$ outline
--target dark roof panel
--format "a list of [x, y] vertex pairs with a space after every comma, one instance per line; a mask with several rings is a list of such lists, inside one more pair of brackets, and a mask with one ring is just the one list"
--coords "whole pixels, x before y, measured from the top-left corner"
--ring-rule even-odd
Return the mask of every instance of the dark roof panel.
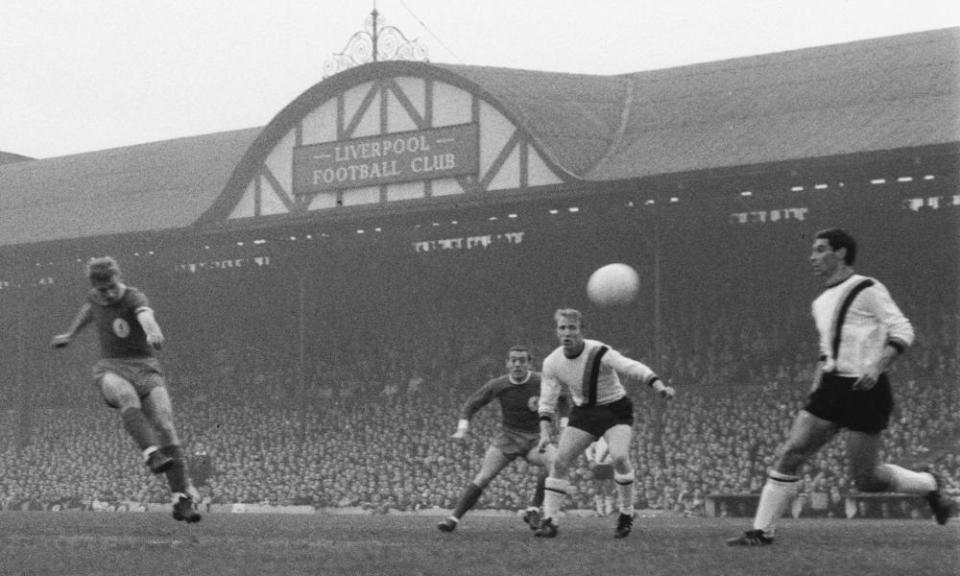
[[604, 162], [585, 176], [590, 179], [605, 180], [704, 169], [957, 142], [960, 138], [960, 30], [947, 30], [796, 51], [631, 75], [634, 93], [628, 126]]
[[25, 161], [34, 159], [29, 157], [18, 154], [0, 151], [0, 165], [5, 164]]
[[[471, 88], [528, 131], [545, 157], [576, 178], [601, 181], [955, 143], [960, 140], [960, 27], [632, 74], [603, 76], [453, 65], [404, 66], [394, 63], [373, 64], [362, 74], [428, 69]], [[176, 229], [193, 225], [218, 201], [228, 205], [249, 162], [299, 121], [310, 98], [293, 101], [267, 127], [219, 133], [49, 159], [0, 164], [0, 246], [103, 235]], [[344, 79], [340, 74], [307, 90], [324, 96]]]
[[215, 200], [243, 153], [259, 132], [259, 128], [192, 137], [21, 163], [3, 165], [0, 169], [0, 244], [15, 244], [133, 232], [141, 232], [189, 226]]

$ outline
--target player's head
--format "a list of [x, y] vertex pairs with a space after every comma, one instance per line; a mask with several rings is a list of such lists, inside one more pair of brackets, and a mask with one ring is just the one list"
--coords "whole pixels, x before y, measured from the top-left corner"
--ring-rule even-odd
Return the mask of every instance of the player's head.
[[116, 261], [110, 257], [92, 258], [87, 265], [87, 274], [92, 287], [106, 303], [116, 302], [123, 294], [123, 286], [121, 282], [121, 273]]
[[842, 254], [845, 265], [851, 266], [855, 263], [857, 251], [857, 245], [856, 241], [850, 234], [843, 230], [838, 228], [823, 229], [815, 234], [815, 240], [821, 239], [826, 241], [832, 251], [837, 252], [844, 248], [845, 252]]
[[554, 318], [556, 323], [556, 333], [561, 345], [565, 351], [574, 354], [579, 353], [582, 346], [584, 338], [583, 333], [583, 320], [581, 312], [572, 308], [557, 309], [554, 314]]
[[580, 327], [583, 328], [583, 318], [582, 314], [579, 310], [572, 308], [564, 308], [560, 309], [557, 309], [554, 314], [554, 320], [559, 324], [561, 320], [565, 319], [577, 322]]
[[527, 375], [531, 369], [532, 359], [532, 355], [528, 347], [521, 345], [515, 345], [508, 350], [506, 362], [506, 367], [511, 377], [517, 381], [526, 379]]
[[116, 261], [110, 256], [91, 259], [87, 264], [87, 274], [91, 283], [100, 283], [118, 279], [120, 275], [120, 270]]

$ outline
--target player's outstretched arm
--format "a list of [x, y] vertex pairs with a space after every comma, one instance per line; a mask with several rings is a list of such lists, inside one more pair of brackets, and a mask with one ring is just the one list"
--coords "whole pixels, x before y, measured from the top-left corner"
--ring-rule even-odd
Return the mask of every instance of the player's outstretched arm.
[[665, 400], [672, 400], [675, 396], [675, 390], [674, 388], [663, 383], [663, 381], [658, 377], [654, 375], [654, 379], [649, 383], [651, 387], [659, 396]]
[[455, 433], [451, 435], [451, 438], [458, 440], [462, 440], [466, 437], [469, 427], [469, 420], [461, 418], [458, 422], [457, 429]]
[[68, 346], [72, 341], [76, 334], [92, 321], [92, 312], [90, 304], [85, 302], [80, 309], [66, 332], [54, 336], [51, 341], [51, 346], [55, 348], [62, 348]]
[[147, 307], [137, 312], [137, 318], [144, 330], [146, 337], [147, 343], [157, 350], [161, 349], [165, 339], [160, 327], [155, 318], [153, 311]]

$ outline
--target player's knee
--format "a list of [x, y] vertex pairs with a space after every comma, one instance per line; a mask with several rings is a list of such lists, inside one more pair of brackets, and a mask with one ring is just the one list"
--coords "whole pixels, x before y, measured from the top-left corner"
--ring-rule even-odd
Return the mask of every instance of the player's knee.
[[128, 393], [118, 390], [104, 390], [102, 395], [107, 405], [116, 409], [121, 412], [130, 409], [140, 409], [141, 405], [136, 394]]
[[808, 456], [807, 452], [800, 446], [790, 444], [786, 444], [781, 447], [778, 452], [774, 468], [778, 471], [784, 474], [795, 475], [805, 462]]
[[611, 463], [615, 471], [622, 473], [632, 473], [632, 467], [628, 454], [619, 454], [617, 455], [612, 455], [611, 459]]
[[889, 487], [887, 482], [881, 478], [872, 470], [854, 470], [852, 474], [855, 487], [860, 491], [869, 493], [882, 492], [887, 491]]
[[557, 457], [553, 461], [551, 467], [550, 465], [551, 475], [557, 477], [562, 477], [566, 475], [570, 467], [570, 463], [565, 459]]
[[632, 469], [626, 472], [614, 471], [614, 480], [616, 484], [623, 485], [633, 484], [635, 481], [635, 475]]

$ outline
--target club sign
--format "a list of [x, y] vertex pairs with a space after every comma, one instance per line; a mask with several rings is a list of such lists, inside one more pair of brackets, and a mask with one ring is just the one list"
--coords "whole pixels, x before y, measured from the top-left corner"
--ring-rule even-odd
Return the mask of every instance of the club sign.
[[478, 129], [476, 124], [464, 124], [420, 131], [386, 134], [343, 141], [321, 143], [296, 147], [293, 154], [293, 188], [295, 194], [308, 194], [339, 189], [476, 174], [478, 170]]

